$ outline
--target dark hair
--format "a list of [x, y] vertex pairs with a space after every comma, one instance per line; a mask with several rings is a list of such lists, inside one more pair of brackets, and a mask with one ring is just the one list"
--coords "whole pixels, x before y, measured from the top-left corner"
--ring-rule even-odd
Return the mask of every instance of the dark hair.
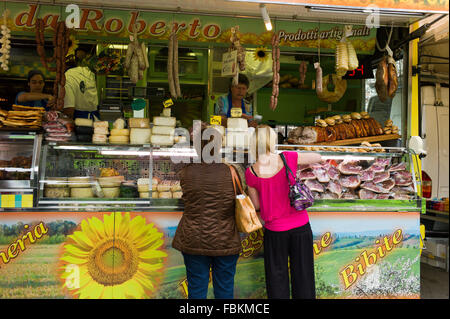
[[29, 72], [27, 77], [27, 81], [28, 83], [30, 82], [32, 77], [36, 75], [41, 75], [45, 83], [45, 77], [42, 71], [35, 69], [30, 71]]
[[[239, 74], [238, 77], [238, 84], [242, 84], [246, 85], [247, 88], [249, 88], [250, 83], [247, 77], [243, 74]], [[230, 89], [232, 85], [233, 78], [231, 78], [230, 83]]]

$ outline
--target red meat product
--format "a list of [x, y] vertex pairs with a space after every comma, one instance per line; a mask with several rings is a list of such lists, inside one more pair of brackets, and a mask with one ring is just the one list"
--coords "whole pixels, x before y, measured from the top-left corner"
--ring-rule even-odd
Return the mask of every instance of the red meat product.
[[380, 183], [385, 181], [389, 179], [390, 177], [390, 175], [388, 171], [385, 171], [381, 172], [375, 173], [373, 180], [374, 183]]
[[325, 191], [324, 186], [317, 181], [318, 180], [313, 179], [309, 179], [305, 181], [305, 184], [311, 191], [315, 191], [323, 193]]
[[354, 189], [358, 187], [361, 183], [360, 176], [358, 175], [350, 175], [346, 176], [341, 176], [339, 180], [339, 183], [344, 187]]
[[357, 162], [346, 162], [342, 161], [337, 167], [340, 172], [345, 175], [356, 174], [360, 174], [362, 170], [362, 167], [357, 165], [359, 163]]

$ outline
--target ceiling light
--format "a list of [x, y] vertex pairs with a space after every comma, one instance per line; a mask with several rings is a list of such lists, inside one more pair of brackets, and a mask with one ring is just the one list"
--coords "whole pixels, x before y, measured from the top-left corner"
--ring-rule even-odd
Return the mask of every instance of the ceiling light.
[[261, 12], [265, 26], [267, 31], [271, 31], [272, 30], [272, 26], [269, 15], [267, 9], [264, 4], [260, 4]]

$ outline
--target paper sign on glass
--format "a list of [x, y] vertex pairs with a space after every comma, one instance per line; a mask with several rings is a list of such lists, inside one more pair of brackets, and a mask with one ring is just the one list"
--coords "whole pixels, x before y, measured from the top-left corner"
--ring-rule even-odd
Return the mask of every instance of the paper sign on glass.
[[234, 51], [228, 52], [223, 54], [222, 61], [222, 69], [221, 76], [225, 77], [230, 76], [234, 76], [237, 72], [237, 52], [235, 49]]

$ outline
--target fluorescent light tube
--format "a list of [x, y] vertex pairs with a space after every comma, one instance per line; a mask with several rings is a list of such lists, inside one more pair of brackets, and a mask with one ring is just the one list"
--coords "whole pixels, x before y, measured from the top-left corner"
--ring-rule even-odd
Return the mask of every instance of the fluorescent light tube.
[[268, 13], [267, 9], [264, 4], [260, 4], [261, 12], [265, 26], [267, 31], [271, 31], [272, 29], [272, 25]]

